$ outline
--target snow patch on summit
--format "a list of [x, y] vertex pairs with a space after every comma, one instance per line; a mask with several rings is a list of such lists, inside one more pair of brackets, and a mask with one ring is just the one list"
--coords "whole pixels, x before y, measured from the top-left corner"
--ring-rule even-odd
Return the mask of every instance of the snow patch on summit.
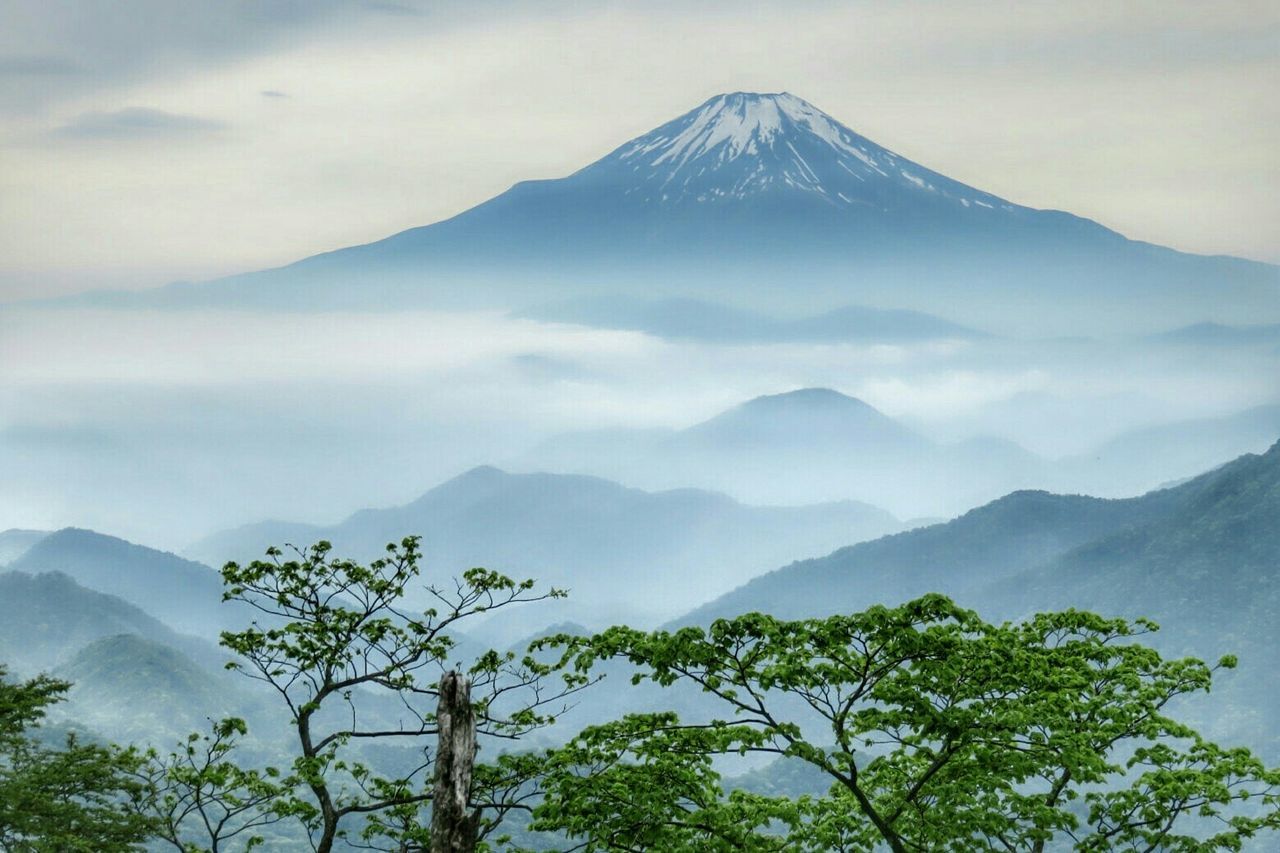
[[578, 174], [606, 178], [620, 171], [626, 178], [612, 177], [609, 182], [623, 184], [622, 194], [639, 200], [664, 204], [741, 200], [753, 195], [798, 192], [833, 207], [889, 210], [940, 203], [957, 207], [1014, 210], [1016, 205], [941, 176], [869, 141], [804, 100], [788, 93], [762, 94], [740, 92], [715, 96], [690, 112], [624, 145]]

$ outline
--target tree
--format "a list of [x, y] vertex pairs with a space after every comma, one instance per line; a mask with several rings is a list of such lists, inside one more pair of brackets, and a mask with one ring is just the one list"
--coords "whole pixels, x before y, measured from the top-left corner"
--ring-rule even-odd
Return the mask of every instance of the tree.
[[432, 804], [431, 853], [472, 853], [476, 845], [477, 827], [470, 806], [474, 760], [476, 752], [474, 714], [470, 698], [470, 686], [466, 678], [456, 671], [449, 671], [441, 678], [439, 689], [439, 703], [437, 715], [438, 743], [435, 766]]
[[69, 733], [59, 749], [41, 742], [36, 731], [49, 706], [62, 699], [70, 684], [44, 676], [17, 683], [7, 680], [6, 671], [0, 666], [0, 851], [82, 851], [98, 853], [139, 849], [154, 827], [142, 808], [144, 792], [133, 776], [142, 758], [134, 751], [82, 741]]
[[[286, 709], [297, 743], [290, 774], [299, 787], [276, 798], [276, 812], [300, 818], [317, 853], [327, 853], [357, 825], [360, 844], [399, 850], [426, 849], [430, 840], [426, 810], [431, 798], [429, 738], [437, 734], [438, 681], [456, 647], [451, 632], [464, 620], [518, 603], [564, 596], [562, 591], [535, 592], [533, 580], [517, 582], [497, 572], [473, 567], [446, 589], [428, 586], [422, 590], [436, 606], [411, 613], [404, 598], [419, 574], [418, 538], [410, 537], [388, 546], [386, 556], [367, 565], [330, 556], [331, 545], [323, 541], [284, 560], [281, 550], [269, 549], [266, 560], [224, 566], [225, 600], [243, 601], [261, 612], [264, 623], [222, 634], [222, 644], [240, 657], [232, 667], [270, 686]], [[467, 670], [480, 740], [515, 740], [552, 721], [565, 699], [588, 684], [590, 677], [562, 669], [564, 661], [541, 662], [533, 657], [490, 651], [480, 655]], [[513, 762], [475, 769], [470, 800], [479, 838], [492, 831], [511, 809], [525, 809], [532, 764]], [[414, 747], [397, 752], [412, 759], [389, 773], [368, 757], [372, 746], [395, 743]]]
[[[563, 636], [542, 640], [542, 646], [573, 650], [584, 673], [604, 659], [624, 659], [636, 668], [634, 679], [666, 687], [693, 686], [722, 719], [682, 720], [673, 713], [638, 714], [588, 729], [546, 758], [545, 799], [535, 811], [534, 828], [565, 833], [586, 850], [1042, 850], [1067, 844], [1079, 850], [1235, 850], [1256, 833], [1280, 827], [1280, 772], [1268, 769], [1246, 749], [1219, 748], [1165, 713], [1170, 701], [1209, 688], [1214, 668], [1194, 659], [1168, 660], [1135, 640], [1157, 627], [1073, 611], [1037, 615], [1022, 623], [993, 625], [937, 594], [896, 607], [877, 607], [849, 616], [787, 622], [757, 613], [673, 632], [613, 628], [588, 640]], [[826, 796], [785, 797], [726, 791], [712, 761], [720, 755], [763, 753], [803, 760], [831, 783]]]
[[298, 780], [286, 777], [270, 766], [262, 771], [241, 767], [231, 758], [240, 739], [248, 733], [245, 722], [237, 717], [214, 722], [208, 734], [193, 733], [166, 757], [151, 749], [137, 774], [146, 792], [147, 811], [156, 817], [156, 836], [183, 853], [219, 853], [232, 845], [237, 849], [250, 850], [265, 843], [262, 831], [286, 817], [276, 804], [293, 790]]

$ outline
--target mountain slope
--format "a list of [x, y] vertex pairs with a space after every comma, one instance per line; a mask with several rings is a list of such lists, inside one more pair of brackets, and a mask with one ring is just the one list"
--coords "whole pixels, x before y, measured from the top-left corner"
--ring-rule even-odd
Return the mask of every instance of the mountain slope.
[[124, 633], [135, 634], [157, 642], [178, 646], [188, 642], [157, 620], [133, 605], [117, 597], [87, 589], [65, 574], [54, 572], [34, 575], [16, 571], [0, 572], [0, 660], [22, 674], [46, 670], [69, 659], [83, 646], [103, 638]]
[[205, 667], [173, 646], [134, 634], [124, 633], [98, 639], [78, 651], [69, 661], [52, 671], [54, 676], [72, 682], [65, 707], [59, 708], [59, 714], [123, 742], [152, 742], [166, 746], [191, 732], [206, 729], [210, 718], [216, 720], [229, 716], [243, 716], [253, 703], [239, 677]]
[[1049, 602], [1056, 606], [1083, 606], [1157, 618], [1177, 617], [1191, 636], [1206, 634], [1243, 640], [1256, 622], [1246, 615], [1261, 610], [1270, 618], [1280, 613], [1280, 476], [1280, 445], [1279, 441], [1261, 455], [1246, 455], [1171, 490], [1178, 498], [1169, 512], [1140, 525], [1118, 530], [1063, 553], [1046, 566], [1008, 582], [1009, 595], [1027, 602]]
[[693, 612], [687, 619], [695, 622], [758, 609], [793, 618], [855, 610], [880, 602], [894, 603], [933, 590], [960, 597], [975, 605], [1043, 607], [1107, 603], [1141, 611], [1152, 599], [1147, 593], [1186, 594], [1187, 603], [1198, 602], [1200, 594], [1187, 584], [1156, 590], [1142, 584], [1162, 585], [1173, 576], [1158, 567], [1176, 567], [1206, 584], [1226, 576], [1269, 585], [1280, 563], [1280, 443], [1261, 455], [1248, 455], [1183, 484], [1134, 498], [1113, 500], [1038, 492], [1015, 492], [952, 521], [843, 548], [825, 557], [797, 562], [760, 577]]
[[4, 566], [23, 555], [35, 544], [49, 534], [47, 531], [30, 530], [14, 528], [0, 532], [0, 566]]
[[1181, 498], [1171, 512], [1144, 525], [1117, 531], [1067, 552], [1046, 565], [999, 584], [982, 594], [1009, 615], [1040, 609], [1075, 607], [1134, 618], [1152, 618], [1163, 627], [1152, 641], [1167, 653], [1216, 660], [1226, 653], [1239, 655], [1240, 670], [1223, 674], [1211, 700], [1199, 712], [1208, 718], [1229, 717], [1217, 723], [1233, 733], [1248, 732], [1250, 741], [1265, 738], [1270, 755], [1280, 755], [1280, 687], [1273, 676], [1280, 665], [1280, 491], [1280, 441], [1264, 453], [1246, 455], [1177, 488]]
[[798, 562], [763, 576], [679, 619], [677, 624], [698, 623], [757, 609], [792, 619], [855, 611], [876, 603], [896, 603], [932, 590], [951, 595], [991, 619], [1020, 618], [1036, 611], [1077, 607], [1116, 616], [1154, 618], [1164, 629], [1148, 640], [1170, 655], [1193, 655], [1212, 661], [1229, 652], [1240, 655], [1240, 671], [1223, 673], [1212, 699], [1188, 703], [1187, 713], [1220, 735], [1252, 741], [1271, 755], [1279, 755], [1280, 696], [1273, 675], [1280, 658], [1280, 442], [1261, 455], [1247, 455], [1178, 486], [1123, 501], [1032, 492], [1014, 493], [951, 522], [844, 548], [824, 558]]
[[[572, 589], [572, 605], [597, 609], [595, 619], [575, 611], [571, 618], [593, 622], [609, 617], [599, 608], [624, 606], [617, 616], [673, 614], [689, 604], [725, 590], [773, 564], [802, 553], [820, 553], [842, 543], [875, 536], [900, 526], [887, 512], [851, 502], [801, 507], [758, 507], [742, 505], [724, 495], [690, 489], [651, 493], [592, 477], [545, 474], [512, 474], [493, 468], [478, 468], [436, 487], [408, 505], [382, 510], [362, 510], [336, 526], [301, 528], [269, 522], [216, 535], [190, 548], [190, 553], [212, 561], [252, 558], [268, 545], [291, 541], [302, 545], [323, 537], [333, 542], [338, 552], [365, 557], [380, 555], [385, 544], [411, 534], [422, 534], [426, 571], [433, 581], [478, 565]], [[538, 612], [528, 632], [569, 615], [537, 607]]]
[[825, 557], [797, 562], [755, 579], [728, 594], [697, 609], [680, 621], [699, 622], [760, 609], [789, 619], [856, 611], [876, 603], [896, 603], [933, 590], [962, 597], [1000, 578], [1012, 576], [1102, 536], [1163, 516], [1180, 497], [1174, 489], [1134, 499], [1112, 500], [1029, 491], [1013, 493], [951, 521], [843, 548]]
[[214, 637], [224, 628], [235, 625], [235, 606], [221, 603], [222, 585], [220, 575], [207, 566], [92, 531], [68, 528], [48, 535], [35, 544], [21, 557], [9, 565], [8, 569], [29, 573], [62, 572], [85, 587], [119, 597], [155, 616], [176, 631]]
[[[286, 267], [141, 295], [102, 298], [150, 304], [251, 304], [300, 310], [398, 304], [515, 306], [599, 292], [714, 298], [742, 307], [782, 310], [800, 296], [813, 308], [831, 309], [854, 302], [942, 312], [962, 322], [1064, 327], [1085, 320], [1090, 327], [1200, 321], [1211, 312], [1226, 321], [1280, 320], [1280, 268], [1239, 259], [1192, 256], [1129, 240], [1091, 221], [1056, 211], [1027, 208], [948, 178], [868, 140], [795, 95], [736, 92], [716, 97], [563, 179], [523, 182], [499, 196], [443, 222], [408, 230], [380, 241], [314, 256]], [[1100, 316], [1094, 299], [1106, 295], [1109, 311]]]

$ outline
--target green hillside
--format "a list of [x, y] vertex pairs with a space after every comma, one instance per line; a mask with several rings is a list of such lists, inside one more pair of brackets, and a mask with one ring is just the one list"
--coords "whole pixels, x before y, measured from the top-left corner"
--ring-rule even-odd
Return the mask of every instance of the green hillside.
[[788, 619], [855, 611], [876, 603], [901, 601], [930, 591], [962, 596], [993, 581], [1046, 562], [1078, 546], [1111, 533], [1163, 516], [1180, 498], [1171, 491], [1154, 493], [1140, 498], [1115, 500], [1023, 490], [1009, 495], [951, 521], [844, 548], [824, 557], [797, 562], [755, 579], [736, 590], [691, 612], [682, 622], [700, 622], [759, 609]]
[[9, 569], [34, 574], [61, 571], [83, 586], [119, 597], [151, 614], [176, 631], [214, 638], [223, 627], [232, 627], [233, 612], [221, 604], [222, 584], [219, 574], [207, 566], [174, 555], [87, 530], [67, 528], [44, 537], [10, 565]]
[[58, 710], [66, 717], [123, 742], [148, 742], [166, 745], [190, 732], [207, 728], [207, 720], [233, 715], [242, 716], [253, 707], [244, 683], [222, 671], [208, 669], [174, 647], [133, 634], [121, 634], [100, 639], [82, 648], [70, 661], [54, 670], [52, 674], [73, 684], [67, 703]]
[[170, 629], [138, 608], [116, 597], [87, 589], [62, 573], [29, 574], [10, 570], [0, 574], [0, 660], [17, 673], [33, 673], [49, 669], [72, 658], [81, 648], [97, 640], [123, 633], [134, 634], [156, 642], [176, 645], [186, 642]]
[[1239, 655], [1241, 668], [1222, 677], [1219, 692], [1226, 696], [1233, 728], [1256, 732], [1255, 741], [1269, 732], [1269, 750], [1279, 755], [1280, 689], [1273, 674], [1280, 665], [1280, 446], [1279, 442], [1262, 455], [1247, 455], [1177, 488], [1181, 499], [1172, 512], [1147, 524], [1122, 530], [1072, 550], [1045, 566], [995, 586], [983, 596], [1009, 616], [1040, 609], [1075, 607], [1124, 616], [1148, 616], [1163, 626], [1154, 643], [1168, 653], [1193, 655], [1211, 660], [1228, 653]]

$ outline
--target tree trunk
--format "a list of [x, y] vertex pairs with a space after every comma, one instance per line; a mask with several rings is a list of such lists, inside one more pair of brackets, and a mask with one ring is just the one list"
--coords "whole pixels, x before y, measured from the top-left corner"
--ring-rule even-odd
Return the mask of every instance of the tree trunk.
[[476, 746], [476, 734], [474, 714], [470, 701], [470, 684], [467, 678], [457, 671], [449, 671], [443, 675], [440, 683], [437, 721], [438, 737], [432, 805], [431, 853], [471, 853], [475, 850], [478, 821], [469, 811], [469, 799]]

